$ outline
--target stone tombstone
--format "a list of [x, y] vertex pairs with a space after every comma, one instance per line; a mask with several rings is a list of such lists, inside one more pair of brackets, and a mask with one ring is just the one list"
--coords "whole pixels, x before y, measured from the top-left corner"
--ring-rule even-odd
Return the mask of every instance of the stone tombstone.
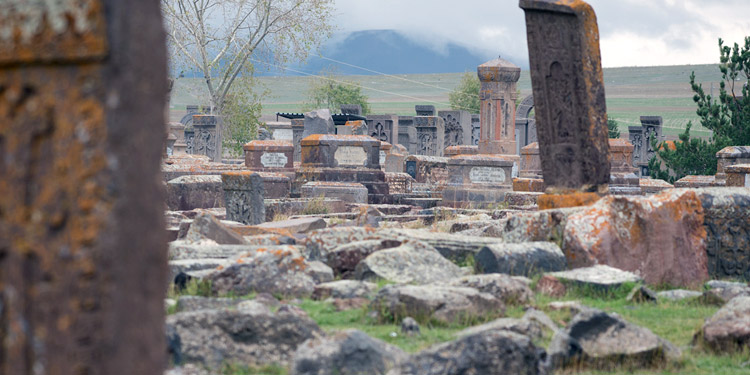
[[628, 129], [629, 139], [630, 143], [634, 146], [633, 159], [633, 166], [640, 169], [640, 165], [643, 164], [643, 149], [645, 145], [643, 134], [643, 126], [629, 126]]
[[193, 115], [193, 126], [194, 136], [192, 142], [192, 153], [208, 156], [213, 162], [221, 162], [222, 158], [222, 143], [220, 125], [220, 117], [212, 115]]
[[444, 128], [444, 122], [442, 118], [435, 116], [416, 116], [414, 120], [416, 130], [417, 142], [416, 154], [430, 156], [442, 156], [444, 151], [444, 137], [445, 133]]
[[0, 374], [161, 374], [167, 361], [164, 328], [164, 305], [167, 257], [163, 199], [159, 165], [163, 147], [167, 85], [165, 35], [158, 1], [77, 0], [53, 1], [5, 0], [0, 7], [0, 192]]
[[572, 189], [593, 191], [606, 189], [610, 176], [608, 157], [608, 134], [606, 108], [597, 22], [593, 8], [582, 0], [569, 3], [550, 0], [520, 0], [520, 7], [525, 11], [532, 83], [539, 144], [545, 186], [561, 189]]
[[183, 125], [188, 126], [192, 125], [192, 116], [196, 114], [200, 114], [200, 110], [198, 105], [187, 105], [186, 108], [186, 114], [182, 117], [180, 121]]
[[380, 170], [380, 142], [368, 136], [313, 135], [304, 139], [301, 143], [303, 149], [302, 154], [302, 165], [306, 168], [363, 168]]
[[292, 128], [290, 123], [286, 122], [267, 122], [266, 125], [271, 134], [272, 139], [275, 140], [293, 142], [293, 133]]
[[471, 145], [471, 114], [466, 111], [452, 111], [439, 111], [437, 115], [444, 119], [445, 129], [445, 134], [444, 139], [445, 147], [464, 145]]
[[291, 119], [291, 126], [293, 135], [294, 153], [294, 162], [301, 162], [301, 141], [303, 137], [304, 129], [304, 119]]
[[362, 115], [362, 109], [361, 105], [357, 104], [347, 104], [339, 106], [342, 114], [359, 115], [357, 116]]
[[520, 77], [520, 68], [503, 59], [499, 58], [485, 63], [478, 66], [477, 71], [480, 82], [480, 130], [479, 153], [484, 154], [497, 154], [516, 155], [515, 124], [515, 104], [517, 97], [517, 82]]
[[517, 109], [515, 122], [516, 126], [516, 138], [518, 151], [520, 154], [520, 149], [531, 143], [537, 142], [536, 122], [534, 117], [530, 114], [534, 108], [533, 95], [529, 95], [522, 100]]
[[265, 222], [264, 188], [263, 179], [259, 173], [247, 171], [239, 171], [237, 172], [226, 172], [221, 175], [225, 197], [226, 215], [226, 219], [250, 225], [256, 225]]
[[733, 165], [750, 163], [750, 146], [729, 146], [716, 153], [717, 161], [717, 167], [716, 180], [722, 184], [726, 184], [727, 177], [726, 168]]
[[434, 105], [416, 105], [415, 107], [415, 111], [418, 117], [419, 116], [435, 116], [436, 114], [436, 110]]
[[375, 116], [368, 116], [366, 122], [368, 131], [368, 135], [382, 142], [387, 142], [392, 144], [397, 142], [398, 136], [398, 127], [399, 121], [397, 115], [377, 115]]
[[304, 113], [304, 131], [302, 137], [305, 138], [310, 135], [317, 134], [335, 134], [335, 125], [329, 109], [321, 109]]
[[186, 127], [183, 132], [184, 133], [185, 151], [188, 154], [192, 154], [194, 153], [194, 149], [193, 145], [194, 145], [195, 132], [193, 128], [191, 127]]
[[416, 133], [416, 129], [414, 126], [414, 116], [399, 116], [398, 118], [399, 122], [398, 127], [398, 143], [406, 148], [409, 153], [414, 153], [417, 145]]
[[248, 169], [256, 171], [268, 171], [273, 172], [284, 171], [293, 172], [293, 159], [294, 147], [291, 142], [271, 140], [254, 140], [244, 145], [243, 147], [245, 158], [245, 164]]
[[476, 114], [472, 114], [471, 117], [472, 132], [471, 133], [471, 145], [478, 146], [480, 138], [481, 130], [481, 122], [480, 115]]

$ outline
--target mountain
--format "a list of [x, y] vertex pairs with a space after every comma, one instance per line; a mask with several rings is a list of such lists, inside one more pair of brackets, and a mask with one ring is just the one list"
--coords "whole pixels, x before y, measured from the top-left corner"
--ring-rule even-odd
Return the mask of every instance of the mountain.
[[[455, 44], [447, 44], [440, 52], [433, 49], [426, 43], [422, 44], [394, 30], [366, 30], [335, 36], [321, 48], [321, 55], [325, 57], [387, 74], [410, 74], [451, 73], [469, 71], [473, 71], [479, 65], [497, 56], [486, 56]], [[316, 73], [333, 66], [337, 74], [348, 74], [365, 75], [374, 73], [330, 61], [314, 55], [309, 58], [307, 64], [295, 66], [291, 68], [311, 73]], [[287, 75], [296, 73], [287, 71]]]

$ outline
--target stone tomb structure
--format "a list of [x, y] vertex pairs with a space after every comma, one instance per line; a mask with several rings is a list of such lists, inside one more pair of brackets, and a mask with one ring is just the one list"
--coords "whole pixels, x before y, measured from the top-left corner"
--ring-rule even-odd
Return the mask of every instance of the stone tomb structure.
[[602, 73], [597, 21], [594, 11], [586, 2], [565, 3], [546, 0], [521, 0], [519, 5], [525, 11], [535, 114], [544, 182], [548, 192], [555, 192], [557, 196], [543, 196], [539, 198], [540, 209], [565, 206], [598, 199], [598, 194], [606, 194], [610, 178], [610, 166], [608, 158], [608, 134], [605, 95]]
[[388, 203], [388, 186], [385, 180], [385, 175], [380, 166], [380, 142], [368, 136], [338, 135], [326, 135], [318, 134], [307, 137], [301, 141], [302, 153], [302, 161], [296, 176], [295, 186], [300, 187], [308, 182], [343, 182], [360, 183], [368, 189], [368, 201], [372, 204]]
[[435, 116], [418, 116], [414, 118], [414, 125], [416, 129], [417, 143], [417, 147], [414, 154], [429, 156], [443, 156], [445, 144], [444, 142], [445, 128], [444, 121], [441, 117]]
[[293, 179], [294, 177], [294, 168], [293, 161], [294, 147], [291, 142], [274, 140], [254, 140], [243, 146], [245, 157], [245, 164], [248, 169], [254, 171], [272, 172], [281, 173], [288, 176]]
[[167, 72], [165, 39], [158, 1], [83, 0], [79, 1], [3, 2], [0, 25], [11, 33], [0, 33], [0, 218], [0, 370], [1, 374], [161, 374], [167, 361], [164, 328], [164, 305], [167, 263], [165, 227], [159, 167], [164, 141]]
[[717, 172], [715, 176], [715, 184], [721, 186], [728, 185], [727, 176], [728, 176], [727, 167], [738, 164], [750, 164], [750, 146], [729, 146], [716, 153], [717, 161]]
[[651, 159], [656, 156], [656, 152], [652, 146], [652, 140], [656, 139], [657, 143], [665, 140], [662, 129], [663, 121], [661, 116], [640, 116], [641, 126], [632, 126], [628, 127], [630, 143], [634, 146], [633, 157], [633, 166], [637, 169], [636, 172], [639, 177], [645, 177], [649, 176], [648, 164]]
[[449, 158], [447, 162], [448, 180], [443, 192], [443, 205], [454, 207], [478, 208], [504, 201], [505, 193], [512, 190], [512, 177], [513, 161], [498, 155], [478, 154], [480, 155], [460, 155]]

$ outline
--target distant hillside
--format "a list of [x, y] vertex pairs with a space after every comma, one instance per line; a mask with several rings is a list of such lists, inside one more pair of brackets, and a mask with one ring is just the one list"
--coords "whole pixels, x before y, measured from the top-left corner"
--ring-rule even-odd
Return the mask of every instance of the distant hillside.
[[[480, 64], [494, 58], [494, 56], [484, 56], [454, 44], [448, 44], [443, 53], [433, 50], [425, 44], [421, 44], [398, 32], [391, 30], [369, 30], [356, 32], [344, 35], [335, 35], [321, 50], [321, 55], [326, 57], [369, 69], [389, 74], [416, 74], [449, 73], [472, 71]], [[316, 73], [331, 66], [335, 67], [337, 73], [344, 74], [368, 75], [372, 73], [323, 59], [312, 55], [307, 64], [294, 68], [307, 72]]]

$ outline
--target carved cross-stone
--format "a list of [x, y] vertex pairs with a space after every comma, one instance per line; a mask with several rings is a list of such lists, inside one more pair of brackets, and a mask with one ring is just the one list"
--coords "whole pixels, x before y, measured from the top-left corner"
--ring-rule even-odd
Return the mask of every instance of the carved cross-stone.
[[591, 191], [605, 190], [610, 178], [610, 168], [608, 160], [608, 135], [605, 96], [602, 74], [598, 30], [595, 13], [591, 7], [583, 1], [567, 2], [548, 0], [520, 0], [520, 7], [525, 10], [532, 83], [541, 162], [546, 187]]
[[79, 0], [43, 1], [5, 0], [0, 7], [13, 10], [0, 14], [0, 225], [0, 374], [161, 374], [166, 361], [163, 327], [166, 274], [165, 236], [155, 228], [164, 228], [159, 166], [164, 140], [164, 110], [167, 92], [165, 39], [158, 0]]

